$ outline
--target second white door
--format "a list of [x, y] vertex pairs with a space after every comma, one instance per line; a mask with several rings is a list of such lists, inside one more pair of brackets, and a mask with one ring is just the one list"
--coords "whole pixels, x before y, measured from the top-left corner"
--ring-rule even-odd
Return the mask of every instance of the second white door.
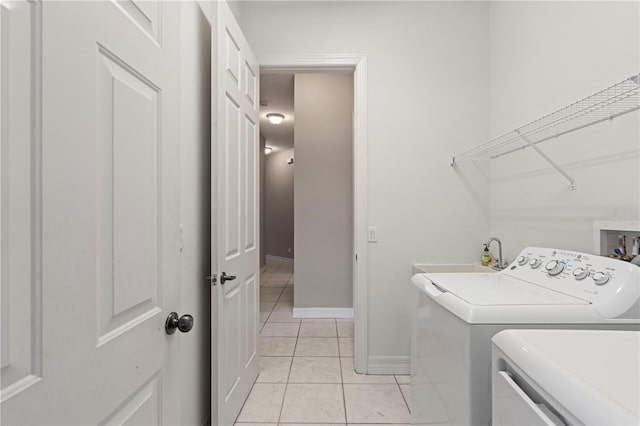
[[[259, 101], [259, 66], [247, 42], [226, 3], [217, 1], [216, 53], [212, 67], [218, 73], [214, 85], [217, 89], [214, 108], [217, 127], [214, 132], [217, 141], [212, 160], [216, 170], [212, 185], [215, 192], [212, 197], [214, 220], [212, 243], [212, 264], [218, 275], [218, 281], [212, 292], [212, 305], [216, 311], [212, 318], [212, 353], [217, 359], [212, 368], [214, 376], [212, 393], [217, 396], [217, 413], [214, 409], [214, 416], [220, 426], [233, 424], [259, 372], [258, 335], [259, 301], [259, 203], [258, 199]], [[224, 274], [236, 278], [226, 279]]]

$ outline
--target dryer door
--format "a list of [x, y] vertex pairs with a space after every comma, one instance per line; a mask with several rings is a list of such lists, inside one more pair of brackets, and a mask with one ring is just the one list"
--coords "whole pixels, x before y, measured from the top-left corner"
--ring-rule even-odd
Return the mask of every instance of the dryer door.
[[493, 392], [493, 426], [536, 426], [565, 425], [562, 421], [550, 411], [548, 407], [543, 404], [536, 404], [525, 392], [511, 377], [506, 371], [498, 371]]

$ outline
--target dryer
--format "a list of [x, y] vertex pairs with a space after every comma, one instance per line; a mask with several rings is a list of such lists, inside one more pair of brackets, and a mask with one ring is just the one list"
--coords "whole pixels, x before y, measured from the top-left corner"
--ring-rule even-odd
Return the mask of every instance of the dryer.
[[493, 367], [492, 416], [494, 426], [578, 425], [622, 426], [640, 425], [640, 331], [598, 330], [505, 330], [495, 335], [492, 340]]
[[439, 423], [455, 425], [489, 425], [491, 420], [491, 337], [504, 329], [597, 329], [640, 330], [640, 268], [625, 262], [590, 254], [549, 248], [528, 247], [522, 251], [516, 260], [504, 270], [497, 273], [431, 273], [417, 274], [412, 277], [416, 299], [413, 328], [412, 367], [412, 424], [421, 425]]

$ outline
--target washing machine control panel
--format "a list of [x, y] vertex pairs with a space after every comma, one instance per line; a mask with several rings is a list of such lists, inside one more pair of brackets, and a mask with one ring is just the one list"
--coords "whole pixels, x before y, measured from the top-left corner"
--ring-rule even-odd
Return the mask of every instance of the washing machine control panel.
[[555, 259], [551, 259], [553, 260], [550, 260], [546, 263], [545, 268], [549, 276], [555, 276], [560, 274], [565, 270], [566, 266], [566, 262], [562, 260], [559, 261]]
[[621, 297], [617, 295], [626, 286], [631, 298], [640, 298], [640, 267], [616, 259], [590, 254], [549, 248], [529, 247], [523, 250], [513, 263], [501, 272], [536, 285], [541, 286], [594, 303]]

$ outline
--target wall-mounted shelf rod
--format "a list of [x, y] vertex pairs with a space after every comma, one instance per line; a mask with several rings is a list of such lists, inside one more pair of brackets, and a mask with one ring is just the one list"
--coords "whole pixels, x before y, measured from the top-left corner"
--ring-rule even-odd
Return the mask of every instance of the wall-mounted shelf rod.
[[[610, 116], [602, 118], [596, 121], [582, 125], [547, 137], [537, 141], [533, 144], [538, 144], [545, 141], [556, 138], [581, 129], [606, 121], [611, 121], [616, 118], [620, 116], [640, 109], [640, 104], [638, 106]], [[492, 159], [498, 158], [511, 153], [525, 148], [530, 145], [527, 145], [503, 152], [490, 157]]]
[[[454, 156], [450, 156], [450, 166], [461, 160], [472, 158], [487, 158], [494, 159], [528, 147], [535, 148], [537, 144], [620, 116], [640, 109], [640, 73], [545, 116]], [[545, 155], [543, 155], [558, 171], [562, 170]], [[563, 175], [575, 186], [575, 182], [562, 171]]]

